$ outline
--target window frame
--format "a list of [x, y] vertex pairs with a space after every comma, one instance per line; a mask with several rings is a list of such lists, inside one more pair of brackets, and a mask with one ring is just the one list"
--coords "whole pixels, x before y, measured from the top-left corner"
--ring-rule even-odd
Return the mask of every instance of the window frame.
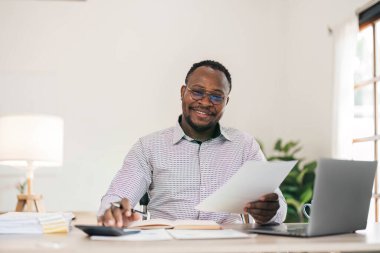
[[[380, 25], [380, 16], [368, 22], [359, 25], [359, 32], [363, 30], [369, 26], [373, 26], [372, 27], [373, 58], [372, 77], [370, 78], [354, 84], [354, 93], [359, 90], [371, 85], [373, 86], [373, 105], [373, 120], [374, 128], [373, 135], [367, 136], [362, 136], [358, 138], [352, 138], [352, 144], [359, 143], [373, 143], [374, 147], [374, 160], [378, 161], [378, 143], [380, 139], [380, 135], [378, 133], [378, 119], [379, 121], [378, 112], [378, 96], [377, 92], [378, 88], [378, 83], [380, 83], [380, 75], [377, 75], [376, 70], [377, 64], [380, 64], [376, 59], [377, 57], [378, 50], [376, 43], [377, 36], [376, 31], [376, 25]], [[380, 198], [378, 180], [378, 170], [375, 176], [373, 196], [374, 200], [375, 222], [379, 222], [379, 206], [378, 208]]]

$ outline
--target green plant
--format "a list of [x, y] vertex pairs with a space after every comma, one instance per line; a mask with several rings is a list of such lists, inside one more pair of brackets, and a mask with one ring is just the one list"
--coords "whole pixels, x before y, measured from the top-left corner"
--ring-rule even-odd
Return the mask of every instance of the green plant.
[[[279, 138], [274, 145], [274, 155], [266, 156], [268, 161], [272, 161], [279, 160], [283, 161], [298, 160], [298, 162], [281, 185], [280, 188], [287, 202], [288, 206], [287, 218], [286, 218], [285, 222], [305, 222], [306, 217], [303, 216], [302, 209], [304, 204], [310, 202], [312, 198], [315, 174], [315, 169], [317, 165], [317, 161], [305, 162], [304, 158], [297, 157], [297, 153], [303, 148], [299, 146], [299, 141], [291, 141], [284, 143]], [[260, 143], [261, 147], [263, 151], [263, 145]]]
[[23, 178], [23, 179], [20, 180], [16, 185], [16, 187], [20, 194], [24, 194], [26, 188], [27, 182], [27, 180]]

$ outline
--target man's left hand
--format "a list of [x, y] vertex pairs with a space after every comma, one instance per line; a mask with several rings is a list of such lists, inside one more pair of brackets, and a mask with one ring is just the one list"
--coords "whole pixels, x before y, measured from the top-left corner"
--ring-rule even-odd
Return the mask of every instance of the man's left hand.
[[254, 218], [256, 223], [260, 224], [264, 224], [270, 221], [276, 214], [280, 206], [279, 201], [278, 195], [275, 193], [271, 193], [260, 197], [260, 199], [259, 200], [252, 202], [247, 203], [244, 208], [244, 211], [248, 213]]

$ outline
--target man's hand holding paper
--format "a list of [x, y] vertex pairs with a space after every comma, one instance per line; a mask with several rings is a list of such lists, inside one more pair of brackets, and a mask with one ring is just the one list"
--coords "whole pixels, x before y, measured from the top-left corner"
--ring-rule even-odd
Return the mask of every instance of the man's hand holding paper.
[[259, 200], [247, 203], [244, 208], [244, 212], [248, 213], [254, 218], [256, 223], [263, 224], [264, 224], [270, 221], [275, 215], [280, 206], [279, 202], [279, 198], [277, 194], [275, 193], [269, 193], [259, 198]]
[[230, 180], [208, 197], [201, 202], [196, 208], [202, 211], [240, 213], [250, 213], [257, 223], [266, 223], [272, 219], [279, 208], [279, 198], [275, 191], [298, 161], [278, 161], [274, 162], [260, 161], [247, 161], [242, 167]]

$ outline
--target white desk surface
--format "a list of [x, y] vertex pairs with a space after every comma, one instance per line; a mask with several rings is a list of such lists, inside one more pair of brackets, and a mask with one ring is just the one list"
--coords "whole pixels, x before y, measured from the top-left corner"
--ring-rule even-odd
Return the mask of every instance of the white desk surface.
[[[369, 225], [366, 230], [360, 231], [350, 234], [329, 236], [312, 238], [295, 238], [275, 236], [259, 235], [252, 234], [250, 239], [185, 240], [155, 241], [134, 242], [100, 241], [92, 241], [81, 231], [75, 228], [70, 233], [66, 234], [34, 235], [0, 235], [0, 253], [27, 252], [89, 252], [93, 253], [102, 252], [108, 253], [119, 252], [127, 253], [142, 252], [166, 253], [175, 252], [194, 252], [198, 253], [205, 252], [329, 252], [380, 251], [380, 223]], [[91, 213], [80, 213], [75, 213], [78, 219], [73, 223], [82, 224], [95, 224], [95, 214]], [[246, 225], [236, 225], [229, 227], [240, 229]]]

